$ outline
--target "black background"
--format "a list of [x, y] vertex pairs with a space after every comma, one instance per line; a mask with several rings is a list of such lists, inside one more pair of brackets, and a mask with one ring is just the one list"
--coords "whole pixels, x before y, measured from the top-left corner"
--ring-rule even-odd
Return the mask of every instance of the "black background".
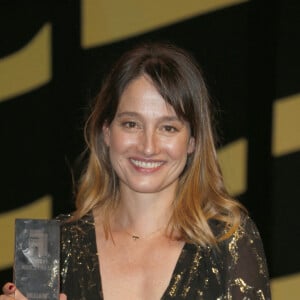
[[[196, 57], [203, 69], [211, 95], [215, 103], [221, 144], [225, 145], [244, 136], [248, 141], [248, 158], [247, 191], [238, 197], [246, 206], [257, 224], [263, 238], [271, 276], [275, 277], [300, 271], [300, 230], [298, 213], [300, 206], [299, 178], [300, 151], [275, 158], [271, 155], [272, 132], [272, 114], [273, 104], [276, 99], [299, 93], [300, 63], [300, 1], [271, 1], [268, 5], [262, 1], [252, 1], [199, 16], [131, 38], [106, 45], [83, 50], [80, 45], [80, 1], [0, 1], [0, 59], [24, 47], [46, 22], [52, 23], [52, 80], [47, 84], [35, 90], [0, 103], [1, 165], [1, 212], [12, 210], [47, 194], [53, 197], [53, 215], [74, 210], [73, 200], [72, 169], [77, 175], [81, 168], [75, 161], [84, 148], [82, 132], [83, 123], [89, 102], [99, 89], [103, 76], [113, 62], [122, 52], [138, 42], [149, 40], [167, 40], [188, 50]], [[11, 269], [0, 271], [0, 282], [11, 280]]]

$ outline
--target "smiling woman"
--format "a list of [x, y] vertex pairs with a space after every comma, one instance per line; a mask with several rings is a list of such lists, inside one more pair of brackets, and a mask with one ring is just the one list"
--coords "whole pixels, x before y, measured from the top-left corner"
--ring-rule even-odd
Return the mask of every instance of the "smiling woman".
[[258, 231], [243, 206], [229, 196], [226, 190], [217, 159], [210, 113], [210, 102], [204, 81], [196, 62], [183, 50], [167, 44], [147, 44], [135, 48], [122, 56], [112, 69], [98, 95], [85, 127], [85, 134], [89, 155], [88, 164], [80, 179], [76, 201], [77, 209], [71, 217], [62, 218], [61, 255], [61, 291], [71, 299], [146, 299], [270, 299], [268, 275], [262, 244]]
[[144, 193], [157, 193], [168, 189], [168, 193], [174, 194], [180, 176], [186, 164], [187, 155], [192, 153], [194, 149], [194, 138], [190, 136], [190, 131], [188, 123], [179, 119], [171, 106], [165, 102], [148, 77], [140, 76], [129, 84], [122, 94], [115, 117], [110, 125], [104, 124], [104, 136], [105, 142], [110, 150], [110, 158], [112, 165], [120, 181], [121, 198], [124, 194], [129, 198], [134, 197], [127, 194], [132, 192], [130, 191]]

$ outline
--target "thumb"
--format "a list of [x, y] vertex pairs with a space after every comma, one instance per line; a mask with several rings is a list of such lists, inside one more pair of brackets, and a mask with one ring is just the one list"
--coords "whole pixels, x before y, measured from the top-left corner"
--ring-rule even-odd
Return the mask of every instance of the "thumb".
[[16, 290], [16, 286], [13, 284], [15, 283], [7, 282], [2, 288], [3, 293], [8, 296], [14, 296]]
[[59, 300], [67, 300], [67, 296], [64, 294], [60, 294]]
[[27, 298], [16, 288], [15, 284], [9, 282], [5, 284], [2, 289], [4, 294], [8, 296], [12, 297], [17, 300], [27, 300]]

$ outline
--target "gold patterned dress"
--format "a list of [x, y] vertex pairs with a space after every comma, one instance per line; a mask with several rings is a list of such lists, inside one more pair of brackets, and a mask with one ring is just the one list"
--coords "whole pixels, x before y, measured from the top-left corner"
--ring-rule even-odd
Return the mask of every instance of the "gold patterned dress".
[[[268, 274], [264, 252], [259, 232], [251, 219], [245, 216], [239, 229], [228, 239], [222, 242], [217, 247], [204, 247], [186, 243], [183, 248], [178, 260], [167, 288], [161, 298], [163, 300], [176, 299], [207, 300], [263, 300], [271, 299]], [[99, 300], [103, 298], [96, 243], [94, 221], [91, 213], [74, 222], [64, 223], [62, 217], [61, 234], [61, 291], [65, 293], [69, 300]], [[211, 226], [215, 234], [219, 234], [223, 227], [216, 221], [212, 221]]]

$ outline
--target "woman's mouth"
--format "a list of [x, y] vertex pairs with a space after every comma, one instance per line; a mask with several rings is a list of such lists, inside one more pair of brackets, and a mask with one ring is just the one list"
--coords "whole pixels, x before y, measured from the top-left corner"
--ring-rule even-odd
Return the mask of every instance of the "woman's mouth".
[[161, 166], [163, 163], [162, 161], [158, 162], [152, 161], [143, 161], [134, 159], [130, 159], [131, 163], [135, 166], [139, 168], [148, 169], [155, 169]]

